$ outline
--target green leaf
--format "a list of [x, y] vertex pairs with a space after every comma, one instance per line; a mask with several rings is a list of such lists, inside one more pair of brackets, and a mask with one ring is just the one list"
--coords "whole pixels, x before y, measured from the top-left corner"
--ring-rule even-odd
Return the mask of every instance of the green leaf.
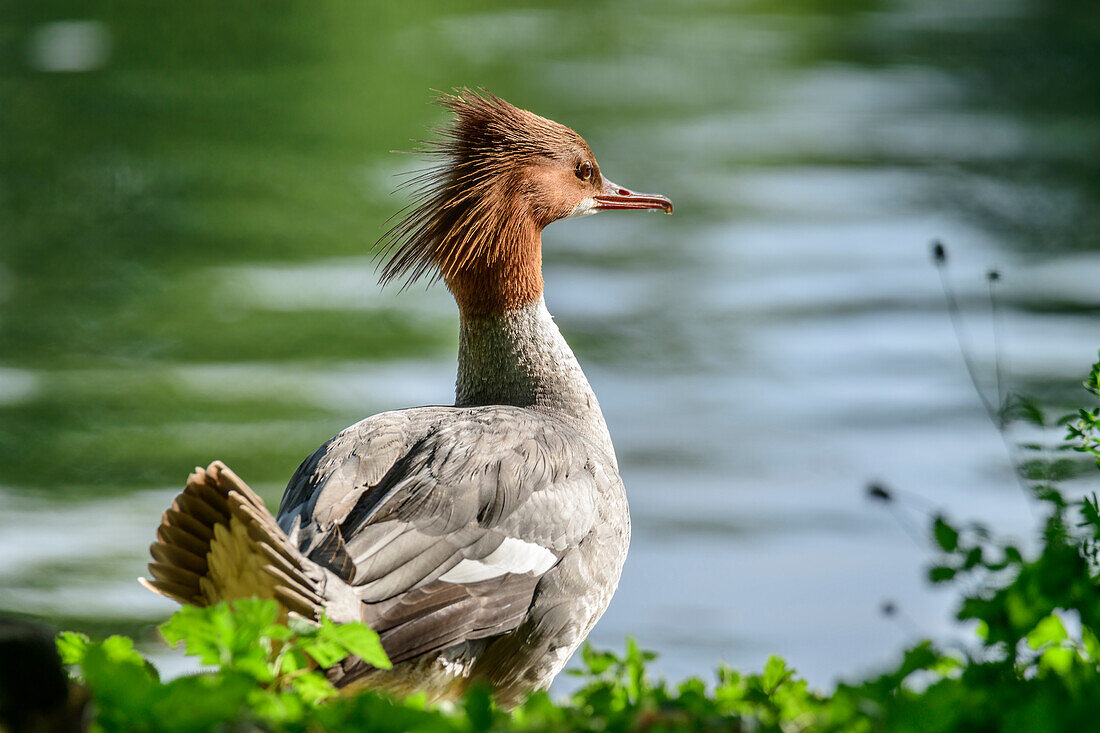
[[277, 674], [289, 674], [312, 667], [313, 665], [310, 659], [302, 650], [288, 645], [287, 649], [281, 650], [277, 658], [278, 662], [278, 668], [274, 670]]
[[337, 694], [336, 690], [323, 674], [318, 671], [309, 671], [294, 677], [293, 687], [302, 697], [306, 701], [312, 704], [316, 704]]
[[372, 666], [382, 669], [392, 669], [392, 664], [388, 658], [377, 634], [366, 625], [358, 622], [343, 624], [335, 624], [326, 618], [322, 618], [322, 638], [333, 641], [349, 653], [353, 654]]
[[261, 637], [280, 642], [289, 640], [295, 636], [294, 632], [286, 626], [275, 624], [271, 624], [264, 627], [261, 633]]
[[303, 695], [296, 690], [291, 692], [279, 692], [260, 689], [253, 689], [248, 700], [248, 706], [255, 716], [271, 724], [276, 730], [295, 729], [291, 724], [301, 721], [311, 715], [310, 704], [304, 699]]
[[956, 550], [958, 546], [959, 533], [955, 528], [948, 524], [942, 515], [936, 517], [933, 524], [933, 536], [937, 545], [945, 552], [952, 552]]
[[614, 664], [619, 660], [613, 652], [607, 651], [599, 651], [587, 643], [582, 648], [582, 659], [589, 674], [598, 676], [606, 672]]
[[1077, 654], [1073, 649], [1062, 647], [1051, 647], [1042, 653], [1039, 664], [1040, 670], [1049, 670], [1060, 676], [1065, 676], [1070, 672], [1077, 658]]
[[297, 643], [298, 648], [305, 652], [322, 668], [331, 667], [348, 656], [349, 652], [341, 645], [331, 640], [319, 638], [312, 639], [299, 639]]
[[102, 642], [92, 642], [88, 644], [81, 668], [85, 682], [93, 690], [96, 703], [100, 710], [100, 721], [107, 730], [132, 730], [152, 729], [152, 707], [164, 693], [153, 668], [133, 650], [132, 640], [123, 637], [113, 636]]
[[191, 675], [175, 678], [160, 691], [150, 709], [150, 717], [156, 721], [155, 730], [172, 731], [196, 731], [216, 729], [241, 716], [244, 707], [255, 687], [255, 682], [246, 676], [233, 674]]
[[1026, 637], [1029, 647], [1036, 650], [1048, 644], [1058, 644], [1068, 639], [1068, 634], [1061, 619], [1054, 613], [1042, 619]]
[[775, 655], [770, 656], [765, 664], [763, 675], [763, 686], [769, 695], [774, 693], [777, 688], [791, 677], [794, 672], [787, 668], [786, 662], [781, 658]]
[[653, 653], [641, 649], [633, 637], [627, 637], [626, 652], [622, 660], [622, 667], [625, 674], [625, 691], [632, 703], [637, 704], [640, 700], [647, 688], [646, 671], [646, 663], [656, 657]]
[[1100, 640], [1097, 636], [1088, 626], [1082, 628], [1082, 644], [1089, 660], [1095, 664], [1100, 662]]
[[963, 662], [956, 658], [951, 656], [942, 656], [931, 666], [931, 670], [942, 677], [947, 677], [958, 671], [962, 670], [965, 666]]
[[183, 640], [187, 654], [199, 657], [203, 664], [238, 669], [262, 681], [270, 681], [273, 673], [268, 663], [271, 650], [271, 634], [286, 637], [274, 623], [279, 613], [279, 605], [271, 599], [240, 599], [228, 604], [223, 602], [207, 607], [184, 606], [160, 627], [161, 634], [170, 645], [174, 646]]
[[173, 648], [183, 641], [187, 654], [199, 657], [201, 664], [214, 665], [230, 662], [229, 652], [233, 641], [233, 624], [228, 606], [223, 603], [205, 608], [190, 606], [183, 606], [167, 621], [159, 627], [162, 636]]
[[478, 684], [471, 689], [464, 700], [464, 710], [473, 731], [488, 731], [492, 729], [494, 717], [494, 710], [491, 692], [489, 687], [483, 684]]
[[57, 650], [63, 664], [70, 665], [81, 664], [85, 657], [90, 640], [86, 635], [64, 630], [57, 636], [56, 643]]
[[1006, 420], [1011, 421], [1021, 421], [1029, 423], [1038, 427], [1044, 427], [1045, 423], [1045, 417], [1041, 408], [1031, 399], [1013, 394], [1013, 398], [1006, 407], [1003, 413]]
[[953, 568], [941, 565], [930, 567], [929, 574], [929, 580], [933, 583], [941, 583], [949, 581], [955, 577], [957, 571]]
[[144, 659], [134, 648], [133, 640], [127, 637], [112, 635], [98, 645], [107, 659], [113, 664], [126, 664], [144, 667], [147, 663]]

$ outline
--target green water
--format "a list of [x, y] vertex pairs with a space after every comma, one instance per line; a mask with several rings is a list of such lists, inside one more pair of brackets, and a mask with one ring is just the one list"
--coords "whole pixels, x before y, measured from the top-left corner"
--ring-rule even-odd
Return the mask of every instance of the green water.
[[429, 90], [477, 85], [581, 131], [613, 181], [673, 198], [675, 217], [612, 215], [556, 225], [546, 232], [547, 299], [599, 392], [619, 451], [638, 529], [622, 588], [596, 639], [614, 645], [630, 631], [664, 652], [671, 673], [702, 670], [720, 657], [746, 665], [779, 650], [820, 681], [875, 661], [899, 646], [907, 631], [874, 616], [879, 597], [901, 598], [929, 633], [946, 630], [949, 600], [926, 593], [916, 580], [925, 555], [858, 499], [863, 480], [881, 476], [959, 510], [1027, 520], [1007, 487], [1003, 451], [984, 425], [962, 369], [925, 248], [933, 236], [947, 239], [980, 362], [991, 365], [982, 271], [995, 264], [1004, 270], [1004, 346], [1015, 384], [1054, 402], [1069, 400], [1100, 339], [1100, 13], [1091, 2], [647, 2], [507, 4], [457, 2], [0, 3], [0, 607], [97, 630], [145, 628], [172, 609], [135, 586], [160, 512], [193, 465], [221, 457], [274, 503], [297, 463], [337, 429], [379, 410], [450, 399], [456, 320], [444, 292], [379, 292], [367, 252], [405, 199], [390, 193], [418, 161], [398, 154], [444, 119]]

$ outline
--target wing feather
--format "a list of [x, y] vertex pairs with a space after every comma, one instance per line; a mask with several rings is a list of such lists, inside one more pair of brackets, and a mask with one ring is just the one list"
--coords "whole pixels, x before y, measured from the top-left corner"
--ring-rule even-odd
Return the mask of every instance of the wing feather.
[[[300, 521], [300, 541], [318, 543], [313, 537], [324, 527], [338, 535], [340, 552], [354, 564], [354, 592], [360, 601], [362, 619], [378, 631], [388, 655], [395, 663], [472, 640], [499, 635], [517, 627], [526, 616], [541, 577], [594, 530], [596, 497], [602, 486], [591, 470], [594, 446], [556, 419], [518, 408], [496, 406], [476, 408], [421, 408], [378, 415], [345, 430], [307, 459], [295, 474], [284, 495], [279, 517], [283, 528]], [[361, 676], [369, 667], [344, 664], [345, 677]], [[326, 566], [326, 553], [317, 550], [310, 558]]]

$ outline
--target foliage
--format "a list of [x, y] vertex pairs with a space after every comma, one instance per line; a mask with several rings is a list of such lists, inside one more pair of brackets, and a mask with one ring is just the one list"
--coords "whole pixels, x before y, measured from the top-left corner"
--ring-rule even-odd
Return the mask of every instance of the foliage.
[[[183, 608], [161, 627], [164, 638], [217, 669], [163, 683], [126, 638], [112, 637], [99, 643], [69, 632], [57, 638], [61, 655], [94, 694], [97, 730], [232, 730], [513, 731], [804, 731], [871, 732], [1078, 731], [1095, 728], [1095, 700], [1100, 699], [1100, 504], [1095, 494], [1076, 499], [1067, 497], [1059, 484], [1075, 475], [1074, 450], [1100, 465], [1100, 408], [1093, 407], [1058, 421], [1068, 432], [1056, 450], [1041, 444], [1024, 446], [1028, 459], [1018, 466], [1024, 485], [1045, 515], [1033, 549], [1003, 538], [979, 523], [957, 524], [944, 516], [934, 517], [930, 535], [939, 557], [929, 571], [930, 581], [964, 588], [958, 618], [976, 628], [972, 645], [944, 649], [927, 640], [908, 648], [895, 668], [859, 683], [840, 684], [831, 694], [811, 691], [780, 658], [772, 657], [758, 675], [721, 668], [713, 685], [694, 677], [674, 686], [649, 678], [645, 665], [654, 657], [630, 640], [623, 655], [583, 648], [580, 690], [560, 703], [539, 692], [511, 713], [496, 708], [487, 689], [476, 688], [458, 705], [433, 709], [418, 698], [396, 701], [375, 693], [338, 696], [319, 670], [353, 653], [379, 666], [388, 666], [376, 635], [360, 624], [338, 626], [323, 618], [318, 625], [294, 617], [279, 623], [274, 602], [253, 600], [203, 609]], [[1005, 412], [1015, 419], [1047, 427], [1047, 417], [1033, 405], [1018, 400]], [[1100, 361], [1084, 385], [1100, 398]], [[894, 502], [889, 491], [875, 486], [872, 497]]]
[[390, 667], [376, 634], [361, 624], [336, 625], [324, 617], [318, 624], [294, 616], [280, 624], [278, 604], [271, 600], [246, 599], [203, 608], [184, 606], [159, 628], [166, 641], [173, 646], [182, 641], [188, 654], [196, 656], [203, 665], [217, 665], [217, 671], [182, 677], [163, 684], [155, 668], [134, 650], [132, 640], [117, 635], [96, 643], [81, 635], [64, 631], [56, 641], [62, 661], [79, 669], [81, 679], [93, 692], [99, 726], [104, 730], [153, 731], [191, 731], [208, 729], [228, 720], [259, 721], [275, 724], [303, 719], [313, 707], [337, 694], [321, 670], [352, 653], [379, 667]]

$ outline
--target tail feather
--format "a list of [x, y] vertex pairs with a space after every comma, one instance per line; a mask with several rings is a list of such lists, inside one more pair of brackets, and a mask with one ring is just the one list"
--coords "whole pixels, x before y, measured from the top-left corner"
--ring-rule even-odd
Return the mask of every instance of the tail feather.
[[259, 496], [219, 460], [205, 469], [199, 468], [190, 476], [185, 488], [163, 515], [156, 542], [149, 547], [154, 561], [147, 565], [151, 578], [139, 581], [151, 591], [183, 603], [204, 606], [220, 601], [252, 596], [276, 599], [287, 609], [315, 619], [325, 603], [319, 589], [316, 566], [303, 556], [279, 527]]
[[[224, 514], [209, 503], [204, 491], [196, 490], [190, 497], [186, 491], [178, 496], [173, 504], [182, 517], [191, 522], [197, 522], [211, 528], [228, 520], [228, 514]], [[223, 502], [225, 498], [219, 497]]]
[[208, 564], [205, 557], [201, 558], [194, 554], [178, 547], [173, 544], [164, 544], [159, 542], [151, 545], [150, 550], [153, 557], [157, 562], [182, 568], [200, 575], [205, 575], [208, 570]]
[[181, 507], [179, 496], [173, 502], [171, 507], [165, 512], [162, 518], [162, 524], [170, 526], [185, 532], [200, 541], [206, 543], [213, 539], [213, 525], [205, 523], [188, 514], [186, 508]]
[[149, 563], [150, 572], [156, 577], [164, 579], [174, 583], [180, 586], [190, 588], [197, 587], [202, 576], [196, 573], [174, 565], [157, 562]]

